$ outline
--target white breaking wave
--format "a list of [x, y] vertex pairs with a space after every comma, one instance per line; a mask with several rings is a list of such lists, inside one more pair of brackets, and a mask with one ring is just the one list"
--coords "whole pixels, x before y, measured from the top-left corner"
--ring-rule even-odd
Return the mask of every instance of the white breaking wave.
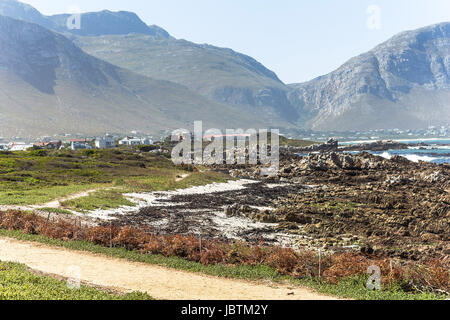
[[[416, 163], [420, 161], [429, 162], [431, 162], [438, 159], [438, 158], [428, 156], [424, 156], [415, 154], [410, 154], [406, 155], [399, 155], [411, 161]], [[386, 151], [387, 152], [381, 153], [380, 156], [386, 159], [391, 159], [393, 155]]]
[[392, 155], [388, 152], [387, 151], [379, 155], [382, 157], [386, 159], [391, 159], [392, 157]]
[[422, 156], [414, 154], [409, 154], [411, 155], [401, 155], [404, 157], [413, 162], [417, 162], [416, 163], [420, 161], [429, 162], [431, 162], [438, 159], [439, 158], [436, 158], [428, 156]]
[[[440, 158], [435, 158], [428, 156], [423, 156], [416, 154], [401, 154], [403, 155], [398, 155], [400, 156], [409, 160], [409, 161], [416, 162], [422, 161], [426, 162], [430, 162], [438, 159]], [[388, 152], [386, 151], [379, 155], [382, 157], [386, 159], [391, 159], [393, 155]]]

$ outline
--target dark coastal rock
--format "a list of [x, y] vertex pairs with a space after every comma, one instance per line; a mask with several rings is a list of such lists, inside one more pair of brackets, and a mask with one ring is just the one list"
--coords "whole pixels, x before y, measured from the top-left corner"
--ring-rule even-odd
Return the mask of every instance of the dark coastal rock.
[[328, 152], [337, 151], [338, 149], [339, 144], [337, 140], [333, 139], [328, 139], [327, 143], [321, 144], [317, 144], [302, 148], [298, 148], [292, 147], [286, 148], [291, 152], [296, 153], [300, 153], [321, 152]]
[[[300, 242], [307, 247], [314, 245], [333, 251], [342, 248], [358, 249], [362, 247], [363, 252], [382, 257], [389, 257], [407, 260], [415, 260], [444, 258], [444, 252], [450, 245], [450, 165], [445, 164], [441, 165], [422, 162], [414, 163], [401, 156], [397, 156], [387, 159], [364, 152], [360, 154], [348, 154], [336, 152], [327, 152], [289, 159], [281, 159], [279, 174], [272, 179], [293, 184], [299, 183], [317, 186], [308, 192], [286, 194], [278, 199], [276, 210], [269, 215], [280, 223], [278, 228], [292, 232], [295, 224], [300, 228], [294, 232], [312, 240]], [[259, 166], [249, 166], [230, 170], [235, 176], [256, 179], [261, 179]]]
[[388, 141], [378, 141], [371, 143], [365, 143], [352, 145], [341, 147], [338, 149], [341, 151], [378, 151], [397, 150], [401, 150], [408, 149], [409, 146], [407, 144], [396, 142], [390, 140]]

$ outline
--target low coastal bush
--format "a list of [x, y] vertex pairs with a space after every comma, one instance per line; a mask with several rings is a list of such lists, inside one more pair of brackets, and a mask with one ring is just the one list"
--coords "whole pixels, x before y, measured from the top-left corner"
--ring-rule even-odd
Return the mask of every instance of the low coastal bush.
[[163, 255], [167, 257], [177, 257], [207, 265], [242, 265], [255, 266], [266, 265], [275, 269], [279, 274], [291, 276], [300, 279], [320, 279], [330, 284], [337, 284], [341, 281], [351, 278], [359, 278], [367, 276], [367, 270], [369, 266], [379, 266], [384, 287], [399, 286], [405, 291], [412, 292], [432, 292], [440, 294], [448, 294], [450, 290], [450, 265], [448, 261], [428, 261], [421, 264], [411, 262], [403, 264], [357, 252], [337, 253], [320, 257], [316, 252], [308, 251], [297, 252], [292, 249], [276, 247], [257, 246], [239, 242], [223, 242], [212, 239], [200, 239], [193, 236], [172, 235], [166, 236], [151, 234], [148, 230], [141, 228], [121, 227], [112, 225], [89, 227], [81, 225], [75, 221], [71, 223], [66, 221], [47, 219], [32, 213], [26, 213], [19, 211], [0, 212], [0, 229], [15, 230], [34, 235], [38, 234], [49, 238], [61, 240], [82, 240], [106, 247], [119, 247], [145, 254]]

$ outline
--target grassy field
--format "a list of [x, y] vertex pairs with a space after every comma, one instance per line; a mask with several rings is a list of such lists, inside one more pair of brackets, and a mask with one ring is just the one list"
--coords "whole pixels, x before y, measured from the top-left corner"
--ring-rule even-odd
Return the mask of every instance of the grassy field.
[[[128, 192], [145, 192], [166, 190], [210, 183], [217, 181], [227, 181], [227, 176], [219, 173], [207, 172], [189, 172], [175, 166], [167, 157], [146, 153], [133, 152], [128, 150], [113, 149], [111, 150], [52, 151], [41, 150], [22, 152], [0, 152], [0, 205], [30, 205], [41, 204], [70, 195], [89, 190], [116, 189], [94, 193], [85, 199], [77, 199], [66, 203], [68, 208], [86, 210], [113, 207], [130, 203], [121, 197], [121, 193]], [[177, 177], [187, 173], [191, 174], [185, 179], [177, 182]]]
[[0, 262], [0, 300], [149, 300], [152, 298], [146, 294], [141, 293], [119, 294], [91, 287], [81, 284], [80, 288], [70, 288], [67, 282], [47, 276], [39, 275], [31, 271], [24, 265], [13, 263]]
[[99, 209], [103, 210], [121, 207], [122, 206], [134, 206], [133, 202], [130, 201], [125, 198], [122, 193], [116, 190], [101, 190], [91, 194], [88, 196], [76, 199], [63, 202], [61, 204], [64, 208], [81, 212], [87, 212]]
[[124, 248], [111, 248], [98, 245], [85, 241], [81, 241], [71, 240], [67, 241], [52, 239], [43, 236], [26, 234], [19, 231], [15, 231], [0, 229], [0, 235], [25, 241], [32, 241], [54, 246], [62, 247], [73, 250], [85, 251], [128, 260], [132, 261], [152, 264], [171, 268], [221, 277], [258, 281], [267, 280], [274, 282], [285, 282], [297, 285], [301, 285], [313, 288], [319, 292], [345, 298], [364, 300], [442, 300], [446, 298], [444, 295], [438, 295], [430, 293], [420, 293], [414, 294], [403, 291], [400, 285], [396, 285], [384, 288], [380, 291], [373, 291], [366, 289], [365, 284], [366, 278], [349, 278], [341, 281], [336, 285], [324, 282], [317, 278], [313, 278], [300, 280], [292, 277], [279, 274], [275, 269], [265, 265], [260, 265], [254, 266], [244, 265], [230, 266], [221, 264], [205, 265], [178, 257], [167, 257], [162, 255], [142, 254], [137, 251], [131, 251]]

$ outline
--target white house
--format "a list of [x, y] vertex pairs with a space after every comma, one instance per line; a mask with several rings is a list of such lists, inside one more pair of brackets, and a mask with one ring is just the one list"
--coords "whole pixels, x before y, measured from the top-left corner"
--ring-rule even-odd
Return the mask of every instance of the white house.
[[23, 142], [13, 142], [8, 145], [9, 147], [9, 151], [25, 151], [31, 148], [33, 148], [33, 145], [31, 144], [27, 144]]
[[91, 147], [86, 139], [75, 139], [70, 141], [71, 145], [71, 149], [75, 151], [75, 150], [88, 149], [92, 149], [92, 147]]
[[101, 138], [97, 138], [95, 141], [95, 147], [98, 149], [114, 148], [115, 146], [115, 142], [113, 136], [109, 135], [105, 135], [105, 136]]
[[131, 146], [142, 145], [149, 145], [153, 144], [153, 141], [151, 139], [147, 138], [139, 138], [131, 137], [127, 137], [119, 141], [119, 145]]

